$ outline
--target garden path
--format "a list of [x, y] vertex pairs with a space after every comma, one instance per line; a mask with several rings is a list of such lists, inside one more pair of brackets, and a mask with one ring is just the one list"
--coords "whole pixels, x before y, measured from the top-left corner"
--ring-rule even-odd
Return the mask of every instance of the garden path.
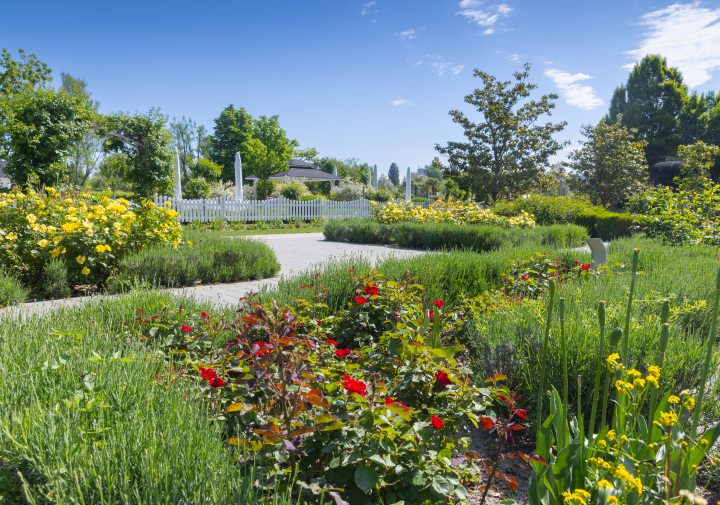
[[[387, 255], [402, 256], [411, 256], [423, 254], [424, 250], [375, 245], [333, 242], [325, 241], [323, 233], [302, 233], [298, 234], [288, 234], [243, 236], [242, 238], [251, 238], [264, 242], [273, 249], [282, 268], [277, 277], [256, 281], [222, 284], [201, 285], [194, 287], [178, 288], [170, 291], [191, 296], [199, 300], [207, 301], [223, 305], [231, 305], [250, 292], [257, 292], [261, 287], [274, 285], [282, 278], [304, 271], [312, 266], [326, 261], [333, 257], [348, 255], [361, 255], [374, 262]], [[90, 299], [89, 297], [52, 300], [28, 303], [5, 310], [22, 312], [26, 314], [30, 314], [60, 307], [67, 307], [80, 304]]]

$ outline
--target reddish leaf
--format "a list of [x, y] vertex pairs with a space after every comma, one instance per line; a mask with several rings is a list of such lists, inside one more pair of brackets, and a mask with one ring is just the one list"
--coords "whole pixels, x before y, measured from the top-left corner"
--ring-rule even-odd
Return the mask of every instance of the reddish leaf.
[[547, 463], [545, 459], [541, 456], [537, 454], [533, 453], [528, 455], [520, 451], [518, 453], [523, 460], [527, 462], [532, 461], [539, 463], [543, 465], [547, 466]]
[[287, 438], [295, 437], [301, 435], [314, 432], [315, 429], [312, 427], [305, 427], [298, 429], [291, 432], [287, 435]]

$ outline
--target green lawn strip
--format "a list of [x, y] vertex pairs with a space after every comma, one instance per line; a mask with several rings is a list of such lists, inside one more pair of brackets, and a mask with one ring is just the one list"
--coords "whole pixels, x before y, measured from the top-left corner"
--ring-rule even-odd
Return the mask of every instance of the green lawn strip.
[[223, 423], [211, 423], [195, 379], [175, 379], [173, 368], [155, 351], [123, 333], [121, 325], [132, 321], [140, 307], [151, 313], [161, 310], [163, 304], [212, 310], [193, 301], [155, 292], [139, 292], [102, 302], [95, 301], [73, 309], [60, 308], [48, 315], [3, 322], [0, 326], [0, 501], [14, 503], [97, 503], [147, 504], [166, 503], [268, 503], [251, 487], [252, 475], [232, 460], [233, 455], [224, 443]]

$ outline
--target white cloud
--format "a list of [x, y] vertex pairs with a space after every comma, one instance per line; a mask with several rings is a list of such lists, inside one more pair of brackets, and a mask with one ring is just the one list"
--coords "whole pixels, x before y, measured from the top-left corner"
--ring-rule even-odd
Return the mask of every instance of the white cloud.
[[595, 95], [594, 87], [577, 84], [577, 81], [581, 81], [591, 79], [591, 76], [582, 73], [572, 74], [555, 69], [549, 69], [544, 72], [545, 76], [551, 79], [558, 88], [568, 103], [584, 109], [591, 110], [603, 105], [603, 101]]
[[482, 6], [483, 1], [477, 0], [462, 0], [459, 4], [461, 10], [456, 13], [463, 16], [470, 21], [487, 28], [483, 33], [487, 35], [493, 34], [495, 30], [494, 26], [500, 18], [507, 17], [514, 10], [507, 4], [502, 4], [490, 5], [486, 7]]
[[450, 70], [453, 74], [457, 75], [458, 74], [464, 69], [465, 65], [458, 65], [454, 67], [449, 68], [451, 69]]
[[412, 39], [416, 38], [416, 31], [412, 28], [407, 30], [400, 33], [399, 36], [403, 39]]
[[365, 8], [361, 11], [361, 15], [365, 15], [369, 13], [371, 11], [368, 9], [376, 4], [376, 1], [371, 1], [364, 4], [364, 6]]
[[512, 54], [507, 57], [507, 58], [512, 61], [515, 62], [519, 61], [520, 57], [520, 55], [516, 54]]
[[405, 105], [409, 106], [414, 104], [410, 101], [405, 99], [400, 99], [398, 100], [392, 100], [391, 103], [394, 106], [401, 106]]
[[437, 74], [441, 76], [448, 72], [453, 73], [451, 74], [457, 75], [464, 69], [465, 65], [460, 65], [452, 66], [452, 64], [448, 62], [433, 62], [431, 65], [435, 70]]
[[415, 64], [417, 66], [423, 64], [424, 61], [421, 59], [422, 60], [417, 60]]
[[[720, 8], [702, 8], [699, 1], [689, 4], [677, 3], [642, 16], [640, 24], [649, 28], [638, 48], [626, 53], [638, 61], [648, 54], [659, 54], [666, 57], [669, 65], [679, 67], [687, 84], [693, 87], [704, 83], [713, 78], [709, 72], [720, 69]], [[632, 70], [634, 64], [629, 64], [624, 67]]]

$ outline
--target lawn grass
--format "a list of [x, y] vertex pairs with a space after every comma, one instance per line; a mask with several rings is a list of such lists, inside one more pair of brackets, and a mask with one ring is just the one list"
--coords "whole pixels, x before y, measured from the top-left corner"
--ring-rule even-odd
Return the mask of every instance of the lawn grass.
[[223, 442], [223, 423], [212, 423], [195, 380], [173, 380], [173, 371], [159, 354], [122, 333], [122, 324], [132, 320], [141, 306], [150, 313], [160, 310], [163, 303], [211, 311], [211, 307], [161, 293], [137, 292], [101, 302], [96, 300], [72, 309], [62, 308], [40, 317], [4, 314], [0, 328], [0, 502], [14, 504], [114, 504], [287, 503], [281, 496], [264, 499], [252, 485], [252, 473], [240, 468]]

